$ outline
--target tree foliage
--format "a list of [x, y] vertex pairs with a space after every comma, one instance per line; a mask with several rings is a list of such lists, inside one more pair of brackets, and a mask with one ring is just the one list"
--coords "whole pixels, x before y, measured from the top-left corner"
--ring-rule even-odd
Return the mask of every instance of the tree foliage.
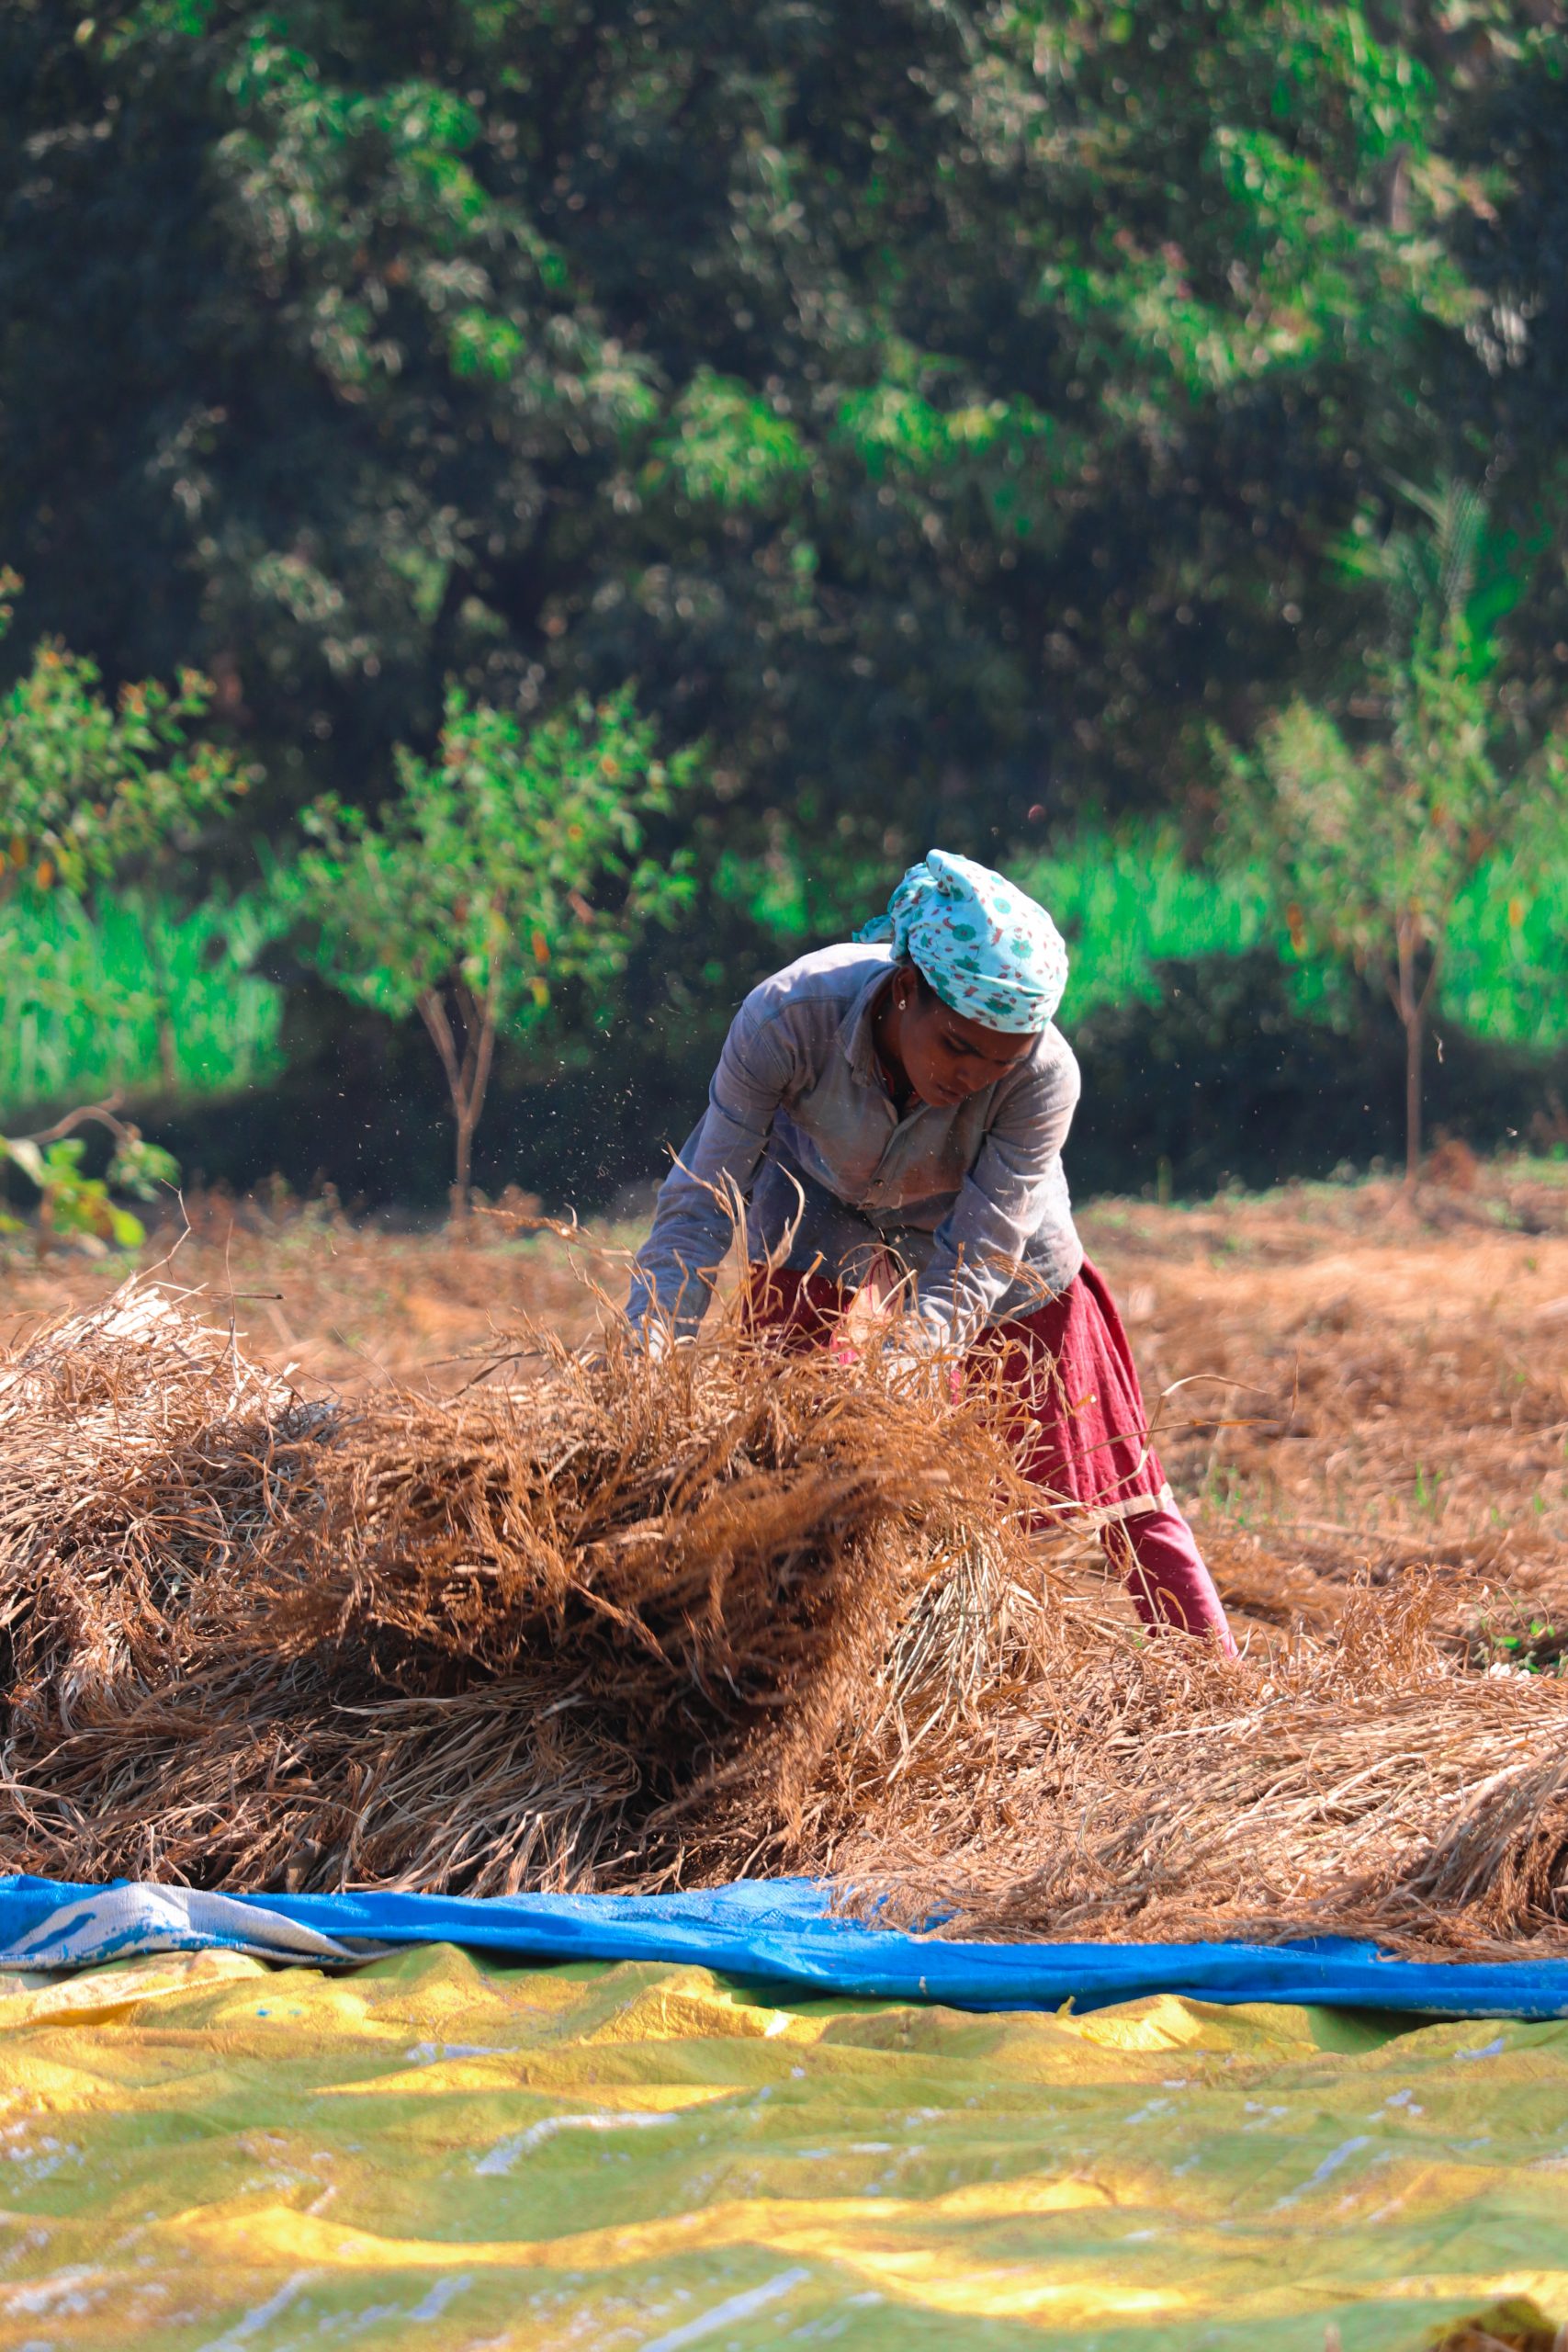
[[[29, 666], [0, 698], [0, 901], [19, 888], [44, 895], [62, 890], [83, 900], [111, 887], [120, 890], [139, 918], [165, 1089], [175, 1090], [178, 1059], [171, 978], [162, 952], [163, 923], [148, 891], [176, 881], [176, 870], [248, 789], [254, 775], [233, 752], [202, 732], [213, 698], [209, 681], [186, 667], [172, 686], [153, 679], [126, 684], [111, 698], [96, 662], [51, 639], [35, 646]], [[0, 639], [10, 626], [19, 578], [0, 570]], [[59, 1012], [39, 984], [41, 959], [26, 959], [42, 1012]]]
[[[173, 687], [153, 680], [123, 686], [114, 700], [106, 695], [96, 663], [48, 640], [35, 649], [29, 668], [0, 700], [0, 841], [6, 847], [6, 883], [46, 891], [59, 886], [78, 895], [101, 885], [137, 878], [196, 839], [204, 822], [223, 814], [247, 787], [248, 776], [232, 753], [191, 733], [208, 716], [212, 692], [207, 681], [186, 668]], [[8, 628], [20, 582], [14, 573], [0, 571], [0, 639]]]
[[[265, 753], [280, 813], [321, 786], [373, 798], [394, 741], [433, 741], [447, 675], [496, 704], [644, 680], [672, 740], [712, 740], [735, 892], [791, 862], [825, 907], [937, 832], [981, 850], [1027, 840], [1032, 812], [1171, 797], [1199, 775], [1204, 722], [1244, 728], [1280, 679], [1309, 683], [1336, 659], [1350, 609], [1323, 551], [1391, 467], [1432, 472], [1455, 435], [1487, 429], [1517, 368], [1491, 377], [1481, 236], [1506, 236], [1512, 186], [1483, 153], [1483, 119], [1550, 107], [1557, 28], [1536, 6], [1378, 8], [1253, 0], [1010, 0], [999, 6], [773, 0], [742, 10], [688, 0], [298, 0], [284, 7], [157, 0], [96, 19], [50, 0], [9, 10], [0, 212], [0, 532], [28, 562], [36, 614], [124, 675], [195, 654]], [[85, 582], [78, 552], [104, 535], [127, 559]], [[1562, 302], [1554, 284], [1509, 289], [1521, 316]]]
[[[145, 1228], [136, 1215], [112, 1195], [118, 1191], [148, 1201], [177, 1181], [178, 1166], [168, 1153], [144, 1138], [138, 1128], [118, 1119], [108, 1105], [96, 1105], [72, 1113], [50, 1129], [34, 1136], [0, 1136], [0, 1183], [7, 1168], [17, 1169], [37, 1194], [37, 1213], [32, 1231], [35, 1249], [40, 1257], [62, 1240], [91, 1256], [105, 1256], [111, 1247], [132, 1251], [146, 1239]], [[94, 1176], [84, 1166], [85, 1140], [77, 1131], [84, 1124], [102, 1128], [110, 1137], [111, 1154], [104, 1176]], [[0, 1204], [0, 1239], [22, 1233], [26, 1227]]]

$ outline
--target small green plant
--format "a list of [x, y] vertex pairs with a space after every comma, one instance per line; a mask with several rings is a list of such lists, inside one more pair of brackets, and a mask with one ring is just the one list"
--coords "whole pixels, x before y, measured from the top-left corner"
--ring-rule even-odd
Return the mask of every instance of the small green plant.
[[[0, 1138], [0, 1168], [15, 1167], [36, 1191], [39, 1204], [32, 1231], [39, 1256], [60, 1242], [71, 1243], [91, 1255], [139, 1248], [147, 1237], [141, 1220], [113, 1197], [117, 1191], [150, 1201], [160, 1186], [177, 1182], [178, 1166], [167, 1152], [145, 1139], [134, 1125], [119, 1121], [107, 1104], [75, 1111], [52, 1128], [32, 1136]], [[108, 1133], [114, 1148], [104, 1177], [85, 1173], [85, 1141], [75, 1130], [85, 1125], [97, 1125]], [[0, 1209], [0, 1236], [17, 1236], [28, 1230], [24, 1220]]]
[[1473, 1653], [1481, 1663], [1506, 1665], [1527, 1673], [1561, 1678], [1568, 1666], [1568, 1627], [1559, 1627], [1548, 1619], [1532, 1615], [1527, 1621], [1516, 1611], [1506, 1630], [1496, 1628], [1484, 1617], [1475, 1629]]
[[1417, 1510], [1435, 1517], [1438, 1514], [1440, 1507], [1440, 1491], [1447, 1474], [1441, 1471], [1428, 1472], [1425, 1464], [1418, 1461], [1416, 1465], [1414, 1487], [1414, 1502]]
[[[183, 670], [173, 686], [153, 680], [127, 684], [111, 702], [96, 664], [51, 639], [36, 647], [30, 664], [0, 701], [0, 902], [22, 891], [39, 898], [62, 889], [81, 899], [111, 885], [146, 885], [166, 876], [177, 854], [194, 846], [205, 825], [227, 813], [252, 778], [234, 754], [203, 739], [198, 731], [210, 708], [213, 686], [195, 670]], [[177, 1079], [173, 990], [157, 925], [143, 924], [143, 964], [153, 1002], [163, 1080], [172, 1089]], [[0, 569], [0, 639], [8, 631], [21, 582], [16, 572]]]
[[663, 865], [645, 854], [648, 820], [671, 810], [697, 771], [698, 751], [658, 758], [653, 724], [637, 717], [629, 690], [532, 726], [452, 688], [434, 759], [400, 746], [395, 758], [399, 792], [375, 820], [327, 798], [306, 818], [313, 842], [276, 883], [291, 910], [313, 933], [315, 963], [327, 979], [349, 997], [400, 1019], [417, 1012], [442, 1064], [455, 1131], [453, 1217], [468, 1218], [474, 1140], [502, 1029], [529, 1035], [556, 1015], [567, 987], [604, 989], [624, 967], [631, 942], [648, 922], [671, 923], [690, 902], [693, 880], [684, 856]]

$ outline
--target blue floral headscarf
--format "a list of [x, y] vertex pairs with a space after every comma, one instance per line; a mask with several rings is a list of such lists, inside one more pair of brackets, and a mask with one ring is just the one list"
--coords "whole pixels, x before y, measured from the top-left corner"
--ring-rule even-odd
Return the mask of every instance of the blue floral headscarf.
[[911, 959], [949, 1008], [1000, 1033], [1038, 1034], [1048, 1025], [1061, 1001], [1069, 970], [1066, 946], [1048, 912], [1001, 876], [959, 855], [934, 850], [908, 871], [890, 899], [887, 913], [855, 933], [857, 943], [891, 942], [896, 957]]

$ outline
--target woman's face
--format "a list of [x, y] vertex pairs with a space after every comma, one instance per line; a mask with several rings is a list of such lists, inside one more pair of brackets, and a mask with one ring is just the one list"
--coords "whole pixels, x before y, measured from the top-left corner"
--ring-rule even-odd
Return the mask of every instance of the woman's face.
[[912, 968], [896, 973], [893, 1001], [898, 1017], [896, 1048], [913, 1091], [926, 1103], [948, 1108], [989, 1085], [1029, 1057], [1035, 1042], [1033, 1035], [1007, 1034], [985, 1028], [979, 1022], [949, 1009], [929, 986], [922, 989]]

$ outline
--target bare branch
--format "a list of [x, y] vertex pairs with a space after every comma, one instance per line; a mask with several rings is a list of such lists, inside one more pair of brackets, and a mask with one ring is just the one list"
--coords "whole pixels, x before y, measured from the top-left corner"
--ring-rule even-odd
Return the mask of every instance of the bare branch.
[[66, 1137], [85, 1125], [96, 1125], [105, 1129], [119, 1146], [132, 1140], [132, 1130], [114, 1114], [123, 1097], [117, 1092], [103, 1102], [75, 1109], [46, 1129], [24, 1136], [11, 1137], [11, 1141], [43, 1146]]

